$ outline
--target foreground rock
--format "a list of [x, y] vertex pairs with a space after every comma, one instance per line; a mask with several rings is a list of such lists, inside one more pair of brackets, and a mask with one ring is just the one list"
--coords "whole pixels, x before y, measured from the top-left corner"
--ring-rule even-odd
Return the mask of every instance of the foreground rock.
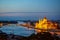
[[53, 35], [48, 32], [44, 32], [36, 34], [32, 34], [31, 36], [27, 37], [17, 35], [11, 34], [7, 34], [1, 31], [0, 32], [0, 40], [60, 40], [60, 38], [55, 34]]

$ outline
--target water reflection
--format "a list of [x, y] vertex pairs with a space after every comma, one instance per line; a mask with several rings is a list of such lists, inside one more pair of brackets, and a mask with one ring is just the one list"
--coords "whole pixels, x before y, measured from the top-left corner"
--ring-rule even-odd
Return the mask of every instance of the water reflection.
[[33, 32], [34, 34], [34, 29], [29, 30], [28, 28], [20, 26], [12, 25], [7, 25], [5, 26], [4, 26], [1, 28], [0, 29], [1, 30], [6, 33], [9, 34], [14, 33], [12, 34], [24, 36], [30, 36]]

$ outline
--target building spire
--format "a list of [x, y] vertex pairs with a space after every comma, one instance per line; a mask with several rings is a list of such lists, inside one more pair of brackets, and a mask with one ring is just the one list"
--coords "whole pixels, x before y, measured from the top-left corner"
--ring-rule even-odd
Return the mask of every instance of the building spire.
[[47, 19], [45, 15], [44, 19]]

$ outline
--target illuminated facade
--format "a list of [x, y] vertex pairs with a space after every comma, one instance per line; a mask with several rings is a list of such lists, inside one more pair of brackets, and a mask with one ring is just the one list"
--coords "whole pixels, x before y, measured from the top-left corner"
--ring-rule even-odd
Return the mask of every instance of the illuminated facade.
[[35, 28], [42, 29], [56, 29], [57, 27], [57, 23], [55, 22], [53, 22], [49, 20], [45, 17], [43, 18], [45, 19], [38, 20], [40, 21], [36, 23]]
[[0, 26], [3, 26], [3, 23], [0, 23]]

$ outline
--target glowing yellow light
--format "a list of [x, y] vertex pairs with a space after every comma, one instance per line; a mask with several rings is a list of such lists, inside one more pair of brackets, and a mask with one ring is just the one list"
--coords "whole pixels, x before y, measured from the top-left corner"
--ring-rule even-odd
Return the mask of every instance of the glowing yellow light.
[[38, 24], [37, 22], [35, 28], [44, 29], [56, 29], [57, 27], [57, 23], [53, 23], [52, 21], [49, 21], [45, 16], [44, 19], [39, 20]]

